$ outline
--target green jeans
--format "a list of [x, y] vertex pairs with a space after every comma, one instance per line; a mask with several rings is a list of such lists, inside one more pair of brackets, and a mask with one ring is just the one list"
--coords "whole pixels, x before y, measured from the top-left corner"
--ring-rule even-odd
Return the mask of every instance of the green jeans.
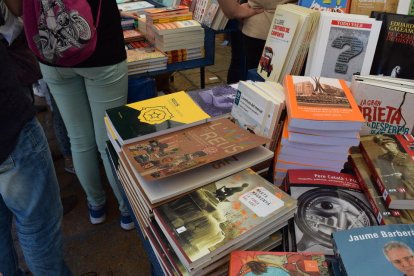
[[100, 177], [97, 149], [103, 161], [108, 180], [118, 201], [120, 212], [127, 212], [126, 206], [122, 198], [111, 169], [108, 157], [105, 150], [105, 141], [108, 139], [104, 121], [105, 110], [126, 104], [128, 87], [127, 63], [124, 61], [119, 64], [108, 66], [85, 68], [67, 68], [50, 66], [41, 64], [41, 70], [44, 78], [56, 102], [68, 132], [75, 170], [79, 180], [87, 196], [88, 203], [93, 206], [101, 206], [107, 201]]

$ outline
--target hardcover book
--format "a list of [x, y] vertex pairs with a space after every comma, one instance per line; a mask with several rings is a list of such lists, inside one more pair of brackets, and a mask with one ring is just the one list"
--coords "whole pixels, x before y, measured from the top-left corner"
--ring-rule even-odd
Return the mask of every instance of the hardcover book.
[[295, 237], [298, 252], [322, 252], [328, 255], [333, 255], [333, 247], [331, 239], [331, 234], [337, 231], [353, 228], [376, 225], [376, 220], [360, 188], [357, 180], [354, 176], [347, 174], [328, 171], [316, 170], [289, 170], [287, 174], [287, 185], [290, 191], [292, 197], [298, 200], [298, 209], [295, 215]]
[[349, 276], [372, 275], [385, 275], [389, 276], [406, 275], [413, 275], [414, 271], [413, 253], [414, 247], [414, 224], [398, 224], [396, 225], [386, 225], [349, 229], [333, 233], [333, 240], [335, 244], [336, 255], [339, 256], [341, 265], [344, 270], [343, 273]]
[[353, 76], [350, 89], [365, 119], [365, 121], [360, 132], [361, 135], [378, 134], [410, 134], [414, 126], [414, 96], [414, 86], [409, 87], [400, 83], [397, 84], [387, 80], [386, 78], [382, 81], [380, 77], [373, 79], [367, 78], [363, 76]]
[[413, 158], [414, 154], [414, 138], [411, 134], [403, 135], [387, 135], [371, 135], [361, 137], [361, 151], [374, 178], [378, 189], [380, 193], [383, 197], [387, 206], [393, 209], [414, 209], [414, 162]]
[[414, 63], [414, 55], [412, 54], [414, 50], [414, 39], [413, 35], [414, 23], [414, 15], [406, 15], [386, 13], [373, 13], [376, 19], [382, 21], [382, 25], [380, 35], [376, 49], [374, 58], [371, 69], [371, 74], [389, 76], [399, 78], [414, 79], [414, 70], [412, 70], [412, 66]]
[[291, 275], [314, 276], [326, 276], [330, 275], [327, 262], [324, 255], [320, 253], [308, 253], [286, 252], [274, 252], [252, 251], [233, 251], [230, 256], [229, 276], [258, 275]]
[[287, 217], [291, 217], [296, 207], [296, 201], [251, 170], [247, 169], [231, 176], [207, 185], [189, 194], [154, 209], [154, 216], [182, 263], [190, 270], [202, 267], [222, 256], [229, 254], [233, 250], [249, 244], [255, 237], [259, 237], [265, 233], [269, 234], [277, 231], [283, 221], [287, 222]]
[[350, 160], [355, 172], [357, 178], [359, 182], [360, 186], [364, 192], [371, 207], [376, 217], [379, 224], [414, 224], [414, 210], [402, 210], [390, 209], [386, 206], [382, 196], [378, 193], [369, 169], [361, 153], [354, 153], [350, 155]]
[[142, 177], [148, 180], [152, 180], [159, 179], [192, 169], [214, 161], [228, 157], [233, 155], [259, 146], [269, 141], [267, 139], [257, 136], [239, 127], [226, 118], [223, 118], [192, 127], [133, 143], [123, 146], [122, 150], [129, 159], [133, 161], [133, 167]]
[[289, 120], [289, 126], [305, 129], [312, 129], [349, 130], [355, 130], [359, 131], [364, 121], [364, 119], [352, 94], [344, 80], [330, 78], [299, 76], [291, 76], [286, 76], [284, 84], [286, 96], [286, 103]]
[[314, 37], [310, 47], [306, 65], [305, 75], [310, 76], [317, 76], [342, 79], [350, 82], [353, 75], [356, 74], [366, 75], [370, 71], [381, 26], [381, 22], [365, 16], [351, 14], [347, 14], [327, 12], [321, 12], [321, 16], [318, 28], [317, 33]]
[[118, 139], [121, 144], [127, 144], [136, 141], [142, 140], [163, 134], [203, 123], [210, 118], [184, 91], [174, 93], [153, 98], [110, 109], [106, 111], [107, 116], [111, 123]]

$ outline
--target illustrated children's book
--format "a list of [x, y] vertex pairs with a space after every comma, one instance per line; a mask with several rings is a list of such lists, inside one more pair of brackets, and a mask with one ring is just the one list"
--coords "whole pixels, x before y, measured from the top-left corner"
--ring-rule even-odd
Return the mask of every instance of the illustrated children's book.
[[110, 109], [106, 111], [107, 116], [118, 139], [121, 145], [141, 140], [173, 131], [188, 127], [205, 122], [210, 116], [203, 111], [184, 91], [177, 92], [149, 99]]
[[351, 1], [349, 0], [299, 0], [298, 5], [321, 11], [325, 11], [343, 13], [349, 13]]
[[229, 276], [260, 275], [291, 275], [314, 276], [330, 275], [325, 257], [322, 253], [308, 253], [286, 252], [274, 252], [252, 251], [233, 251], [230, 256]]
[[159, 179], [192, 169], [217, 160], [225, 158], [256, 147], [266, 143], [268, 139], [257, 136], [239, 127], [226, 118], [223, 118], [186, 129], [154, 137], [141, 141], [125, 145], [122, 150], [130, 160], [134, 160], [133, 165], [135, 170], [144, 178], [148, 180], [152, 180]]
[[395, 225], [386, 225], [349, 229], [333, 233], [333, 240], [335, 244], [335, 250], [343, 270], [343, 275], [353, 276], [368, 275], [385, 275], [389, 276], [414, 275], [414, 224], [397, 224]]

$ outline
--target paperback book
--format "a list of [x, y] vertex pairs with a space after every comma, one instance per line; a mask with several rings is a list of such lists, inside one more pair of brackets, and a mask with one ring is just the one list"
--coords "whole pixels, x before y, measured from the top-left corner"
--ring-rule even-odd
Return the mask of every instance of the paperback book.
[[350, 9], [351, 1], [349, 0], [299, 0], [298, 5], [312, 9], [314, 9], [320, 11], [336, 12], [341, 13], [349, 13]]
[[269, 141], [267, 139], [257, 136], [239, 127], [226, 118], [223, 118], [192, 127], [133, 143], [128, 144], [123, 146], [122, 150], [129, 159], [133, 161], [133, 167], [142, 177], [148, 180], [154, 180], [159, 179], [189, 170], [217, 160], [225, 158], [233, 155], [259, 146]]
[[295, 233], [296, 245], [298, 252], [322, 252], [328, 255], [333, 255], [333, 247], [331, 239], [331, 234], [337, 231], [353, 228], [376, 225], [376, 220], [355, 177], [349, 174], [318, 170], [289, 170], [287, 174], [286, 184], [292, 197], [298, 200], [298, 209], [295, 215]]

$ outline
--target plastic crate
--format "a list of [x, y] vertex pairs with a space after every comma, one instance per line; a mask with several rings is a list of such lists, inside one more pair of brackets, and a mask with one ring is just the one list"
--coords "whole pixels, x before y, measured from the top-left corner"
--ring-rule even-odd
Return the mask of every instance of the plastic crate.
[[156, 96], [156, 88], [155, 81], [153, 78], [147, 77], [129, 77], [128, 82], [128, 92], [127, 103], [131, 103], [147, 99], [152, 98]]

